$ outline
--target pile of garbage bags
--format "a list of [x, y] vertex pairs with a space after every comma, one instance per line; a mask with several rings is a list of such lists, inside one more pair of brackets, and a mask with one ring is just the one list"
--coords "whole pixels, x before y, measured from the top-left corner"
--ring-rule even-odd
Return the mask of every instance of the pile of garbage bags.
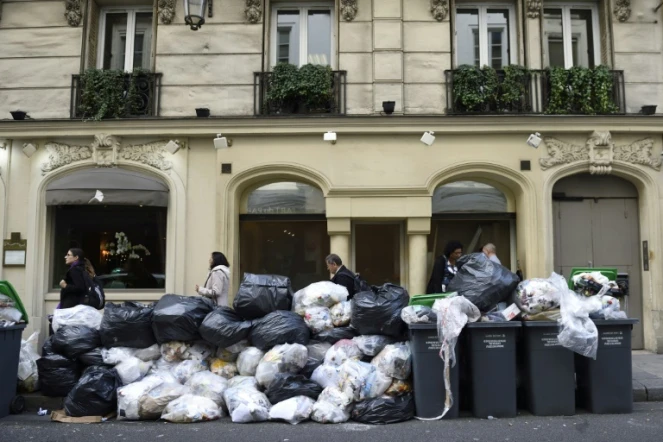
[[411, 378], [411, 350], [404, 337], [406, 326], [400, 314], [410, 298], [404, 288], [388, 284], [369, 292], [360, 292], [349, 302], [347, 288], [327, 281], [315, 283], [293, 294], [288, 277], [246, 274], [232, 307], [214, 307], [206, 298], [167, 294], [152, 306], [138, 303], [107, 304], [103, 313], [87, 306], [56, 310], [53, 323], [55, 333], [44, 343], [41, 359], [34, 352], [35, 336], [29, 339], [21, 356], [21, 377], [35, 379], [44, 394], [64, 397], [64, 410], [68, 416], [106, 416], [115, 411], [118, 420], [163, 420], [180, 423], [209, 421], [228, 416], [233, 422], [244, 423], [274, 420], [295, 424], [309, 419], [324, 423], [339, 423], [353, 419], [359, 422], [383, 424], [411, 419], [414, 415]]

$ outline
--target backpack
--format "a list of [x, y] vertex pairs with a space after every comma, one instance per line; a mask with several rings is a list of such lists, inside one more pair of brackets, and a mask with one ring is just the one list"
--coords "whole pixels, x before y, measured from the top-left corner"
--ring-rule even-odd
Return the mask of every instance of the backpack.
[[83, 271], [83, 275], [87, 289], [86, 300], [86, 304], [99, 310], [103, 309], [105, 305], [105, 295], [102, 284], [96, 275], [93, 277], [90, 276], [87, 271]]

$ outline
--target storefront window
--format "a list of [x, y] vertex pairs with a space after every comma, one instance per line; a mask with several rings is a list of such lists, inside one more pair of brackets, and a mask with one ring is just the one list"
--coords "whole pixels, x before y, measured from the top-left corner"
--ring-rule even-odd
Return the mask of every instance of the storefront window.
[[434, 191], [432, 213], [477, 212], [497, 212], [502, 213], [507, 212], [507, 203], [505, 195], [500, 191], [492, 186], [477, 182], [469, 181], [459, 181], [440, 186]]
[[52, 287], [58, 290], [60, 281], [68, 270], [63, 259], [69, 248], [81, 248], [93, 265], [99, 278], [103, 283], [105, 289], [161, 289], [165, 288], [166, 231], [167, 207], [111, 205], [63, 205], [52, 207], [55, 221], [54, 244], [52, 252], [53, 271], [52, 278]]
[[276, 274], [289, 277], [295, 290], [300, 289], [314, 282], [329, 279], [324, 260], [330, 252], [325, 213], [325, 201], [324, 196], [319, 188], [304, 183], [288, 182], [279, 182], [263, 186], [254, 190], [248, 195], [245, 209], [240, 217], [240, 273]]

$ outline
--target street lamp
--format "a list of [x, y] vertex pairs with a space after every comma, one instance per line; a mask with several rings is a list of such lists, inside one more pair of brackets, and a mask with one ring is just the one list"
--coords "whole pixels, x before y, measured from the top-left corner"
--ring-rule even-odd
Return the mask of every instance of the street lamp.
[[[184, 0], [184, 7], [185, 23], [191, 26], [191, 30], [198, 30], [205, 22], [205, 14], [208, 9], [208, 0]], [[212, 14], [211, 0], [210, 0], [209, 15], [211, 18]]]

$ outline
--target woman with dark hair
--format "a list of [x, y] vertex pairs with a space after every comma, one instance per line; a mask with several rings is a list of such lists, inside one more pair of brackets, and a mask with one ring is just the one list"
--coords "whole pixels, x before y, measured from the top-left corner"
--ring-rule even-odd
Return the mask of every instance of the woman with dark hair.
[[69, 249], [65, 257], [65, 262], [69, 267], [64, 279], [60, 281], [61, 292], [60, 293], [60, 303], [58, 308], [69, 308], [74, 307], [80, 304], [86, 304], [88, 291], [83, 274], [87, 272], [92, 279], [95, 276], [94, 269], [89, 260], [85, 258], [83, 250], [78, 248]]
[[210, 270], [206, 281], [203, 287], [195, 284], [195, 290], [199, 295], [210, 298], [215, 301], [218, 306], [228, 306], [228, 295], [230, 279], [230, 265], [224, 254], [220, 252], [213, 252], [210, 257], [209, 262]]
[[432, 273], [426, 291], [427, 294], [442, 293], [446, 292], [446, 288], [457, 272], [456, 262], [462, 255], [463, 251], [463, 247], [461, 243], [457, 241], [449, 241], [444, 248], [443, 255], [439, 256], [435, 261]]

